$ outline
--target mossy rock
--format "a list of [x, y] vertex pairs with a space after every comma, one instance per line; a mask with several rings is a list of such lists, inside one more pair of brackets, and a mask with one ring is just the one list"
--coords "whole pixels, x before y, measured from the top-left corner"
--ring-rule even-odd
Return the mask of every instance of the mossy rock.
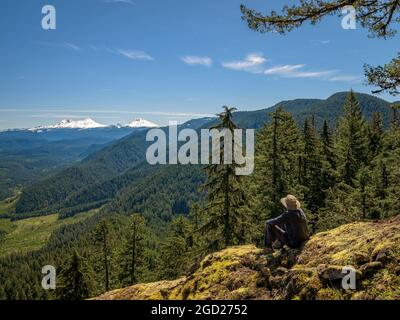
[[374, 262], [370, 262], [361, 266], [360, 270], [363, 278], [368, 278], [372, 276], [384, 267], [383, 263], [379, 261], [372, 261]]
[[323, 288], [317, 292], [316, 297], [317, 300], [343, 300], [343, 295], [340, 290], [331, 288]]
[[[303, 246], [302, 250], [283, 250], [270, 254], [264, 254], [262, 250], [252, 245], [230, 247], [205, 257], [202, 262], [193, 268], [191, 274], [176, 280], [142, 284], [106, 293], [95, 299], [175, 299], [179, 300], [190, 299], [297, 299], [400, 299], [400, 216], [391, 219], [375, 222], [361, 221], [341, 226], [335, 229], [316, 234]], [[345, 290], [341, 288], [342, 270], [343, 266], [353, 266], [357, 273], [357, 281], [356, 290]]]

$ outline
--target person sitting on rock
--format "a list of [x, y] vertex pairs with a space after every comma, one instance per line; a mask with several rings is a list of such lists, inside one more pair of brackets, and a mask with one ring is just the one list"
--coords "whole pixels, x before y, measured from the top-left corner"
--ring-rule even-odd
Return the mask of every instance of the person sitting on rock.
[[309, 231], [305, 214], [301, 208], [300, 202], [292, 195], [288, 195], [280, 200], [286, 210], [283, 214], [273, 219], [267, 220], [265, 227], [265, 233], [264, 244], [267, 249], [271, 249], [275, 248], [275, 241], [280, 242], [280, 247], [286, 245], [291, 248], [299, 248], [304, 241], [308, 240], [309, 236]]

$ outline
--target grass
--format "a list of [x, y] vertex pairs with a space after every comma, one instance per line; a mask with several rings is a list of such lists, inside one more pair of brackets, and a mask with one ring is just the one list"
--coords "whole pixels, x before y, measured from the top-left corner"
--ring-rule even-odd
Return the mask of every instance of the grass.
[[14, 252], [23, 253], [39, 249], [47, 242], [52, 232], [62, 225], [77, 223], [89, 217], [97, 211], [95, 209], [90, 211], [78, 214], [70, 218], [58, 220], [58, 214], [49, 215], [47, 216], [37, 217], [15, 221], [11, 221], [8, 219], [0, 219], [0, 234], [3, 233], [3, 238], [0, 244], [0, 256], [4, 256]]
[[0, 219], [1, 217], [1, 216], [6, 214], [13, 213], [15, 209], [15, 205], [19, 197], [19, 193], [16, 193], [14, 196], [4, 200], [0, 201]]

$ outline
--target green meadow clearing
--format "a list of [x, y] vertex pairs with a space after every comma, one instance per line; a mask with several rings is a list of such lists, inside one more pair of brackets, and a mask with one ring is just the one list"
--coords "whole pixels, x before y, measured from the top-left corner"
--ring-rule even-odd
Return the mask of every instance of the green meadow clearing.
[[15, 210], [15, 205], [19, 197], [19, 193], [18, 193], [13, 196], [13, 197], [0, 201], [0, 219], [2, 215], [3, 215], [11, 213]]
[[41, 248], [47, 241], [53, 231], [63, 225], [77, 223], [89, 217], [94, 214], [96, 210], [92, 210], [88, 212], [81, 213], [66, 219], [58, 220], [58, 214], [31, 218], [15, 221], [5, 218], [1, 218], [1, 215], [11, 213], [14, 207], [14, 201], [7, 201], [0, 202], [0, 256], [4, 256], [14, 252], [23, 253]]

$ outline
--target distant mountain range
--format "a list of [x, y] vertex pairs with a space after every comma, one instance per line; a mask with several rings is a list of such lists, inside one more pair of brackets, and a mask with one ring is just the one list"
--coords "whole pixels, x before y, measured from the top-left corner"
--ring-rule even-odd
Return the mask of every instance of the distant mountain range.
[[97, 122], [90, 118], [85, 118], [87, 119], [77, 120], [65, 119], [53, 125], [43, 125], [35, 127], [29, 129], [29, 131], [38, 132], [45, 130], [58, 129], [82, 129], [80, 130], [89, 129], [93, 129], [111, 127], [122, 128], [126, 127], [133, 128], [149, 128], [158, 127], [158, 125], [154, 123], [144, 119], [138, 118], [128, 124], [124, 125], [119, 124], [115, 125], [107, 125], [101, 124]]
[[[105, 146], [100, 150], [94, 152], [80, 162], [24, 189], [16, 209], [19, 216], [39, 215], [61, 210], [71, 213], [109, 203], [106, 207], [117, 212], [142, 212], [143, 210], [155, 213], [159, 216], [166, 212], [172, 213], [177, 202], [181, 208], [190, 205], [184, 201], [198, 197], [197, 187], [202, 180], [200, 166], [149, 166], [145, 160], [145, 152], [150, 142], [146, 142], [146, 130], [135, 130], [130, 134]], [[313, 116], [319, 126], [325, 118], [333, 127], [342, 113], [347, 92], [338, 92], [326, 99], [300, 99], [284, 101], [269, 108], [253, 111], [241, 111], [234, 113], [233, 119], [239, 127], [258, 129], [271, 119], [270, 114], [279, 106], [290, 112], [301, 127], [307, 117]], [[390, 107], [391, 103], [367, 94], [356, 94], [366, 119], [370, 120], [374, 112], [380, 112], [387, 125], [389, 121]], [[190, 128], [197, 130], [215, 125], [217, 120], [215, 117], [191, 120], [179, 126], [179, 129]], [[151, 198], [156, 196], [156, 188], [161, 188], [163, 197], [162, 208], [156, 208], [152, 205], [145, 205]], [[186, 187], [178, 192], [171, 187], [174, 186], [178, 188], [180, 184]], [[150, 201], [154, 204], [158, 202], [161, 206], [160, 201]], [[183, 181], [178, 181], [181, 176]], [[155, 180], [158, 184], [154, 185]]]
[[62, 168], [69, 166], [85, 158], [94, 152], [100, 150], [110, 143], [136, 131], [142, 131], [148, 128], [156, 127], [158, 125], [143, 119], [137, 119], [126, 125], [117, 125], [105, 126], [89, 118], [81, 120], [64, 120], [53, 125], [41, 126], [29, 129], [17, 129], [0, 131], [0, 200], [12, 196], [14, 188], [20, 188], [28, 184], [53, 174]]

